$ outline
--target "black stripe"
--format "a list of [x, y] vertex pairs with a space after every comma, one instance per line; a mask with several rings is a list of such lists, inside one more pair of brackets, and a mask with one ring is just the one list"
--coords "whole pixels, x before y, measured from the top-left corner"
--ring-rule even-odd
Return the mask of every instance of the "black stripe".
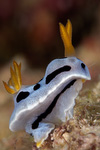
[[23, 100], [28, 97], [30, 93], [26, 91], [27, 92], [21, 91], [18, 95], [16, 99], [17, 103], [21, 101], [22, 100]]
[[40, 84], [38, 83], [34, 86], [34, 90], [38, 90], [40, 88]]
[[54, 78], [59, 74], [62, 72], [69, 71], [71, 70], [71, 67], [69, 66], [64, 66], [56, 70], [50, 74], [46, 77], [46, 84], [47, 84]]
[[69, 83], [69, 84], [65, 86], [63, 90], [56, 96], [50, 105], [46, 110], [46, 111], [39, 116], [38, 117], [35, 121], [34, 123], [33, 121], [32, 128], [32, 129], [36, 129], [38, 126], [40, 121], [41, 123], [42, 119], [46, 118], [48, 114], [50, 114], [55, 106], [59, 97], [62, 96], [60, 95], [66, 91], [66, 89], [70, 88], [70, 87], [75, 83], [76, 79], [73, 80]]

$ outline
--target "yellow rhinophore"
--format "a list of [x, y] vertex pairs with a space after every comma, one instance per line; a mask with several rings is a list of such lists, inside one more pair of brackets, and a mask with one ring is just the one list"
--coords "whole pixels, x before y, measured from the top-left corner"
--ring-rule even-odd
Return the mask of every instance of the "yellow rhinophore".
[[3, 81], [5, 88], [7, 91], [8, 92], [11, 94], [13, 94], [17, 92], [21, 89], [22, 84], [21, 75], [21, 63], [18, 65], [14, 60], [13, 64], [14, 68], [13, 70], [11, 66], [10, 68], [11, 78], [9, 80], [7, 85], [7, 83]]
[[70, 21], [71, 20], [68, 20], [66, 26], [62, 25], [64, 24], [59, 23], [60, 27], [60, 31], [61, 37], [63, 41], [65, 49], [65, 56], [74, 56], [75, 54], [75, 50], [72, 44], [72, 25]]

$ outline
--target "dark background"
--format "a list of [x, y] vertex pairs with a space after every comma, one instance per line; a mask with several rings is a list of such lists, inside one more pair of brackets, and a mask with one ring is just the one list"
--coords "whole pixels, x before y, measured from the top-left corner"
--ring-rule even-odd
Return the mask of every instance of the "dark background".
[[14, 56], [19, 55], [23, 56], [27, 61], [27, 63], [29, 63], [31, 67], [41, 67], [45, 66], [46, 67], [49, 62], [53, 59], [58, 57], [62, 57], [64, 54], [64, 50], [62, 41], [59, 34], [59, 22], [63, 23], [65, 25], [67, 21], [67, 19], [70, 19], [72, 23], [73, 27], [73, 44], [76, 48], [87, 36], [89, 36], [93, 30], [99, 34], [97, 31], [97, 27], [100, 21], [99, 22], [100, 5], [100, 1], [98, 0], [43, 0], [1, 0], [0, 3], [0, 66], [10, 61]]

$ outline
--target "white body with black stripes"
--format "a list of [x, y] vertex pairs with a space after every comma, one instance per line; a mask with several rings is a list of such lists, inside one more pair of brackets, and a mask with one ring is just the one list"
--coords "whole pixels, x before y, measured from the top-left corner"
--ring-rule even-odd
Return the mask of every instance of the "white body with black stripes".
[[24, 86], [17, 94], [14, 98], [14, 100], [15, 108], [10, 120], [9, 128], [13, 131], [24, 129], [30, 134], [34, 136], [35, 143], [36, 142], [43, 142], [48, 136], [48, 135], [55, 126], [62, 122], [65, 122], [67, 118], [68, 119], [72, 118], [73, 116], [73, 108], [75, 104], [75, 99], [77, 96], [82, 87], [83, 81], [82, 83], [82, 79], [89, 80], [91, 79], [87, 66], [83, 64], [83, 62], [75, 57], [67, 57], [69, 58], [56, 59], [51, 62], [47, 67], [45, 75], [43, 79], [35, 85], [28, 86], [26, 87]]

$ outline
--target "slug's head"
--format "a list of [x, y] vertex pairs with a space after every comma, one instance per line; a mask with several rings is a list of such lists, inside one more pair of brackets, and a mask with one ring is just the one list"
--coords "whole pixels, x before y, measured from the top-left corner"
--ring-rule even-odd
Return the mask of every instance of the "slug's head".
[[[75, 50], [72, 44], [72, 25], [70, 21], [71, 20], [68, 20], [65, 26], [63, 24], [59, 23], [60, 29], [60, 34], [64, 45], [65, 51], [65, 57], [68, 57], [68, 59], [72, 60], [74, 59], [70, 58], [72, 59], [69, 58], [72, 57], [75, 59], [77, 60], [74, 62], [73, 60], [72, 66], [73, 66], [74, 63], [74, 66], [76, 61], [77, 62], [80, 62], [80, 64], [84, 64], [84, 63], [80, 61], [80, 60], [75, 57], [76, 55]], [[83, 77], [82, 81], [84, 84], [85, 80], [90, 80], [91, 79], [87, 66], [86, 65], [83, 66], [86, 66], [86, 67], [84, 67], [84, 70], [86, 69], [88, 73], [88, 78], [84, 79]], [[81, 73], [79, 69], [78, 72], [80, 72], [80, 75]], [[83, 67], [82, 65], [79, 66]], [[75, 68], [77, 67], [74, 67], [74, 69]]]
[[67, 81], [69, 81], [73, 79], [82, 79], [81, 82], [82, 80], [82, 84], [85, 80], [89, 80], [91, 79], [90, 74], [88, 68], [81, 60], [76, 58], [77, 57], [65, 57], [67, 58], [57, 59], [53, 60], [48, 66], [46, 70], [45, 78], [46, 80], [46, 84], [52, 83], [51, 84], [53, 85], [54, 83], [54, 86], [60, 83], [61, 82], [67, 83]]
[[7, 83], [3, 81], [4, 85], [4, 86], [8, 93], [9, 92], [11, 94], [15, 94], [16, 93], [20, 90], [22, 85], [21, 74], [21, 63], [18, 65], [14, 60], [13, 65], [14, 69], [13, 70], [11, 66], [10, 68], [11, 78], [9, 80], [7, 85]]
[[48, 84], [52, 79], [54, 83], [54, 78], [56, 81], [60, 81], [64, 76], [64, 79], [69, 78], [69, 79], [72, 78], [78, 78], [82, 79], [82, 83], [86, 81], [84, 80], [89, 80], [91, 79], [88, 68], [87, 67], [82, 61], [75, 57], [76, 53], [75, 55], [75, 50], [72, 44], [72, 25], [70, 21], [71, 20], [68, 20], [65, 26], [63, 24], [59, 23], [60, 28], [60, 32], [62, 40], [64, 45], [65, 51], [65, 58], [60, 59], [56, 59], [51, 62], [48, 66], [47, 68], [45, 78], [46, 76], [46, 84]]

